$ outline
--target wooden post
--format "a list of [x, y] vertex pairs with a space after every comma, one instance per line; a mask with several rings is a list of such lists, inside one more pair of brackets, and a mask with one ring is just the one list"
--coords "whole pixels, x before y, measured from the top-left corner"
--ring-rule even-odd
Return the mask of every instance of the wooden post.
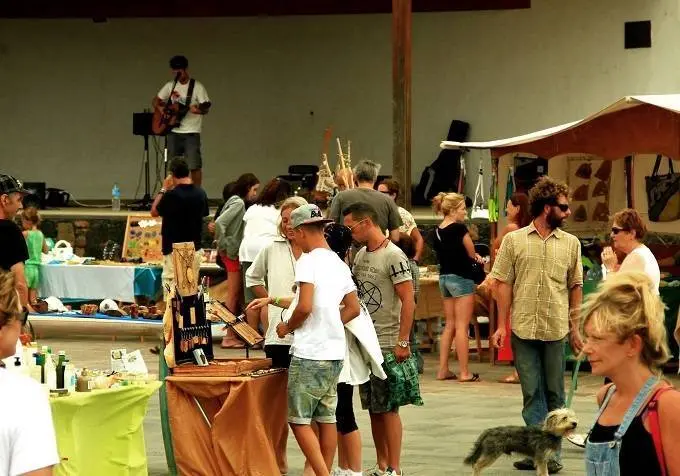
[[[493, 296], [493, 293], [489, 293], [489, 351], [490, 364], [495, 366], [497, 354], [497, 350], [491, 342], [491, 337], [497, 328], [497, 312], [496, 302]], [[498, 222], [490, 223], [490, 241], [489, 245], [491, 250], [489, 272], [492, 270], [495, 259], [495, 254], [493, 250], [494, 244], [498, 234]], [[498, 171], [499, 167], [499, 158], [492, 156], [492, 176], [496, 182], [496, 189], [498, 190], [500, 186], [500, 179]], [[501, 204], [500, 197], [497, 206], [499, 209], [499, 218]], [[504, 204], [510, 197], [505, 197]]]
[[393, 74], [393, 176], [398, 180], [402, 187], [402, 192], [399, 198], [399, 203], [407, 209], [411, 209], [411, 73], [412, 69], [411, 50], [412, 0], [392, 0], [392, 17], [393, 21], [392, 32], [393, 54], [392, 62]]
[[633, 197], [633, 156], [627, 156], [624, 160], [624, 165], [626, 184], [626, 188], [627, 208], [634, 208]]

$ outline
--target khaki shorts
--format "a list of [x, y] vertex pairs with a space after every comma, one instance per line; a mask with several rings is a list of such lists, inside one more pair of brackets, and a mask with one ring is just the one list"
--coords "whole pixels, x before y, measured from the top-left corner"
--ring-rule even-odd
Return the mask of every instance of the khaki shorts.
[[337, 392], [337, 385], [343, 361], [317, 361], [292, 357], [288, 373], [288, 422], [294, 424], [309, 425], [313, 421], [320, 423], [334, 424], [336, 420]]

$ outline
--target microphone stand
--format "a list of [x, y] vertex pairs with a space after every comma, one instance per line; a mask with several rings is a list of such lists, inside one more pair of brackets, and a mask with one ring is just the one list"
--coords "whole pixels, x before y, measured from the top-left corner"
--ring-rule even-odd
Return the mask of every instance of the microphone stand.
[[[168, 162], [168, 151], [167, 142], [168, 144], [167, 135], [171, 132], [167, 132], [164, 136], [164, 150], [163, 154], [164, 158], [163, 157], [164, 163], [164, 173], [163, 177], [165, 178], [167, 176]], [[169, 103], [172, 99], [172, 94], [178, 82], [180, 77], [180, 73], [178, 72], [175, 77], [170, 93], [168, 100]]]

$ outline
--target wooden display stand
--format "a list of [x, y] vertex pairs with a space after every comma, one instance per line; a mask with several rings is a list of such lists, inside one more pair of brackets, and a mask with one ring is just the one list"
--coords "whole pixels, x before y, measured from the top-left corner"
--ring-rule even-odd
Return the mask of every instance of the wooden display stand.
[[172, 356], [174, 365], [168, 362], [169, 367], [185, 364], [198, 363], [194, 353], [195, 350], [202, 350], [206, 359], [205, 365], [214, 359], [212, 344], [211, 324], [206, 318], [206, 308], [202, 287], [199, 291], [197, 277], [194, 272], [193, 265], [195, 257], [194, 243], [175, 243], [173, 247], [172, 257], [174, 265], [175, 291], [170, 300], [170, 309], [166, 313], [165, 318], [171, 317], [172, 323]]
[[263, 342], [264, 338], [256, 331], [245, 321], [243, 316], [235, 316], [228, 310], [226, 306], [219, 302], [213, 301], [210, 308], [209, 313], [212, 316], [223, 322], [234, 331], [235, 335], [245, 344], [246, 354], [246, 358], [249, 358], [249, 350], [254, 346]]

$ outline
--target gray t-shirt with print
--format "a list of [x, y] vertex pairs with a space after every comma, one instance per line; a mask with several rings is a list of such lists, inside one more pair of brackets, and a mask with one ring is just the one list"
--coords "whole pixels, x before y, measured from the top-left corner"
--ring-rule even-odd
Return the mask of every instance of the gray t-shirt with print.
[[387, 246], [369, 253], [364, 246], [355, 257], [353, 267], [353, 272], [358, 284], [358, 293], [360, 298], [366, 306], [374, 323], [380, 346], [384, 350], [392, 350], [398, 343], [401, 308], [401, 301], [395, 291], [394, 285], [412, 280], [411, 271], [408, 258], [394, 243], [390, 242]]

